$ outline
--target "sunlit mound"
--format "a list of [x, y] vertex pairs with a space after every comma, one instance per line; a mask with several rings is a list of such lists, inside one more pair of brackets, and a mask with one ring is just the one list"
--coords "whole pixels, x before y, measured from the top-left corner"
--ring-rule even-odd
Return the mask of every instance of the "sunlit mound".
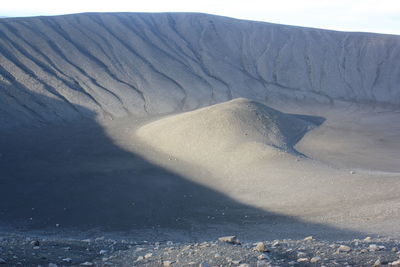
[[227, 102], [172, 116], [155, 121], [141, 127], [137, 133], [140, 138], [153, 147], [169, 155], [189, 161], [193, 160], [197, 162], [212, 161], [232, 158], [232, 156], [249, 159], [260, 156], [260, 154], [285, 152], [294, 153], [293, 145], [309, 130], [316, 126], [312, 123], [293, 115], [283, 113], [257, 102], [242, 98], [238, 98]]

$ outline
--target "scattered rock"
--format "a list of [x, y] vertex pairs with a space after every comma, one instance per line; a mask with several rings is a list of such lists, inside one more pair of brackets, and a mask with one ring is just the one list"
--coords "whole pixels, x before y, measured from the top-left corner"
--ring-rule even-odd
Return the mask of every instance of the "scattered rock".
[[280, 246], [280, 242], [278, 241], [274, 241], [272, 244], [273, 248], [274, 247]]
[[248, 264], [244, 263], [245, 264], [240, 264], [239, 267], [252, 267]]
[[373, 239], [372, 238], [368, 236], [369, 237], [364, 238], [363, 242], [364, 241], [365, 242], [369, 242]]
[[378, 246], [375, 244], [371, 244], [370, 246], [369, 244], [368, 250], [371, 251], [379, 251], [380, 250]]
[[171, 261], [163, 261], [163, 265], [164, 267], [168, 267], [172, 265], [174, 263]]
[[103, 236], [95, 238], [95, 240], [93, 241], [97, 242], [102, 241], [106, 238]]
[[65, 258], [61, 260], [64, 262], [69, 263], [73, 262], [72, 261], [72, 259], [70, 258]]
[[298, 252], [297, 255], [298, 258], [302, 258], [306, 257], [306, 253], [302, 252]]
[[210, 267], [210, 265], [206, 262], [201, 262], [199, 265], [199, 267]]
[[37, 240], [33, 240], [35, 241], [31, 241], [30, 244], [35, 247], [38, 246], [40, 246], [40, 242]]
[[312, 258], [311, 258], [310, 262], [312, 263], [316, 263], [320, 261], [321, 261], [321, 257], [317, 256], [316, 256]]
[[264, 243], [262, 242], [258, 242], [255, 247], [254, 250], [260, 252], [266, 252], [267, 250]]
[[[146, 243], [138, 243], [129, 241], [120, 248], [121, 242], [108, 239], [101, 240], [85, 244], [79, 239], [77, 245], [69, 241], [60, 245], [50, 242], [40, 241], [40, 251], [32, 251], [32, 239], [23, 239], [23, 244], [20, 245], [14, 241], [10, 243], [3, 243], [9, 241], [1, 241], [0, 253], [7, 262], [0, 261], [5, 266], [29, 266], [33, 262], [48, 262], [41, 267], [47, 267], [49, 262], [61, 266], [123, 266], [125, 262], [134, 265], [151, 265], [164, 267], [183, 266], [199, 266], [200, 262], [204, 261], [201, 266], [249, 266], [256, 267], [269, 266], [345, 266], [349, 265], [356, 266], [400, 266], [400, 255], [397, 251], [399, 241], [386, 238], [374, 238], [371, 243], [363, 243], [362, 239], [343, 241], [331, 247], [334, 243], [322, 240], [311, 242], [312, 238], [305, 238], [298, 240], [275, 240], [271, 242], [244, 243], [239, 246], [230, 246], [217, 240], [209, 242], [195, 243], [178, 243], [171, 247], [166, 246], [166, 242], [162, 242], [157, 247], [153, 241]], [[270, 248], [272, 242], [276, 246], [266, 254], [266, 247]], [[230, 237], [225, 241], [234, 242], [235, 238]], [[65, 252], [67, 246], [72, 249]], [[339, 253], [337, 252], [352, 252], [350, 253]], [[67, 254], [72, 258], [66, 258]], [[359, 246], [355, 245], [359, 241]], [[7, 255], [6, 259], [3, 255]]]
[[237, 238], [236, 236], [226, 236], [218, 238], [218, 241], [232, 244], [240, 244], [240, 243]]
[[260, 255], [256, 258], [259, 260], [266, 260], [270, 258], [266, 255], [264, 254], [263, 254]]
[[201, 248], [209, 247], [211, 245], [207, 242], [204, 242], [199, 245]]
[[296, 260], [298, 261], [296, 262], [303, 263], [307, 262], [310, 260], [307, 258], [300, 258]]
[[398, 252], [398, 248], [396, 247], [394, 247], [390, 250], [393, 252]]
[[348, 246], [344, 245], [340, 245], [338, 249], [337, 248], [337, 252], [350, 252], [352, 249]]
[[267, 261], [263, 260], [261, 261], [257, 261], [256, 266], [259, 267], [269, 267], [273, 266]]
[[314, 240], [313, 236], [309, 236], [305, 238], [304, 237], [304, 241], [310, 241]]

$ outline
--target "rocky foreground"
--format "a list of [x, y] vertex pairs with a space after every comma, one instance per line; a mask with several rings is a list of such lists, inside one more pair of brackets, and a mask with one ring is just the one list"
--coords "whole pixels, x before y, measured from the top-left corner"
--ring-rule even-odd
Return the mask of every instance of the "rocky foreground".
[[5, 266], [47, 266], [51, 267], [64, 266], [198, 266], [202, 267], [211, 266], [238, 266], [242, 267], [255, 266], [400, 266], [400, 241], [387, 238], [374, 238], [356, 239], [351, 241], [331, 242], [316, 239], [310, 236], [302, 240], [277, 240], [252, 243], [240, 242], [235, 236], [222, 237], [213, 241], [197, 243], [174, 243], [170, 241], [157, 242], [118, 240], [108, 239], [101, 237], [93, 239], [75, 240], [59, 240], [44, 238], [28, 238], [20, 236], [10, 235], [0, 239], [0, 265]]

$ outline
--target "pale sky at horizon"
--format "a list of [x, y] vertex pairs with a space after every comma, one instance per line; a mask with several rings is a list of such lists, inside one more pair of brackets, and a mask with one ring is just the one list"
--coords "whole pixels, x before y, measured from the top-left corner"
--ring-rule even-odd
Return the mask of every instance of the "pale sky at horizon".
[[171, 0], [167, 1], [153, 0], [130, 1], [126, 0], [91, 1], [79, 0], [60, 1], [38, 0], [12, 0], [6, 1], [0, 5], [0, 16], [14, 17], [21, 16], [55, 15], [88, 12], [199, 12], [245, 19], [301, 26], [346, 31], [355, 31], [387, 33], [400, 35], [400, 0], [282, 0], [203, 0], [199, 1]]

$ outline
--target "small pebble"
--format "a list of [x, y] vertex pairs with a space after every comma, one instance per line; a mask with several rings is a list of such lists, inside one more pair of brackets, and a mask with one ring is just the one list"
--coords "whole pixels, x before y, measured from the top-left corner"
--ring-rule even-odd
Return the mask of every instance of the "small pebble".
[[310, 262], [312, 263], [316, 263], [320, 261], [321, 261], [321, 257], [317, 256], [312, 258], [311, 258]]
[[370, 246], [369, 244], [368, 250], [371, 251], [376, 251], [380, 250], [378, 246], [375, 244], [371, 244]]
[[72, 259], [70, 258], [65, 258], [61, 260], [64, 262], [69, 263], [73, 262], [72, 261]]
[[232, 244], [237, 244], [240, 242], [238, 241], [236, 236], [226, 236], [218, 238], [218, 241]]
[[272, 244], [273, 247], [280, 246], [280, 242], [278, 241], [274, 241]]
[[258, 242], [254, 249], [254, 250], [259, 252], [263, 252], [267, 251], [267, 250], [264, 243], [262, 242]]
[[344, 245], [340, 245], [338, 249], [337, 248], [337, 252], [350, 252], [352, 249], [348, 246]]
[[302, 252], [298, 252], [297, 255], [298, 258], [302, 258], [306, 257], [306, 253]]
[[259, 260], [265, 260], [270, 258], [266, 255], [264, 254], [263, 254], [260, 255], [256, 258]]
[[296, 262], [302, 263], [307, 262], [310, 260], [307, 258], [300, 258], [296, 260], [298, 261]]
[[40, 242], [36, 240], [32, 241], [29, 243], [33, 246], [40, 246]]

